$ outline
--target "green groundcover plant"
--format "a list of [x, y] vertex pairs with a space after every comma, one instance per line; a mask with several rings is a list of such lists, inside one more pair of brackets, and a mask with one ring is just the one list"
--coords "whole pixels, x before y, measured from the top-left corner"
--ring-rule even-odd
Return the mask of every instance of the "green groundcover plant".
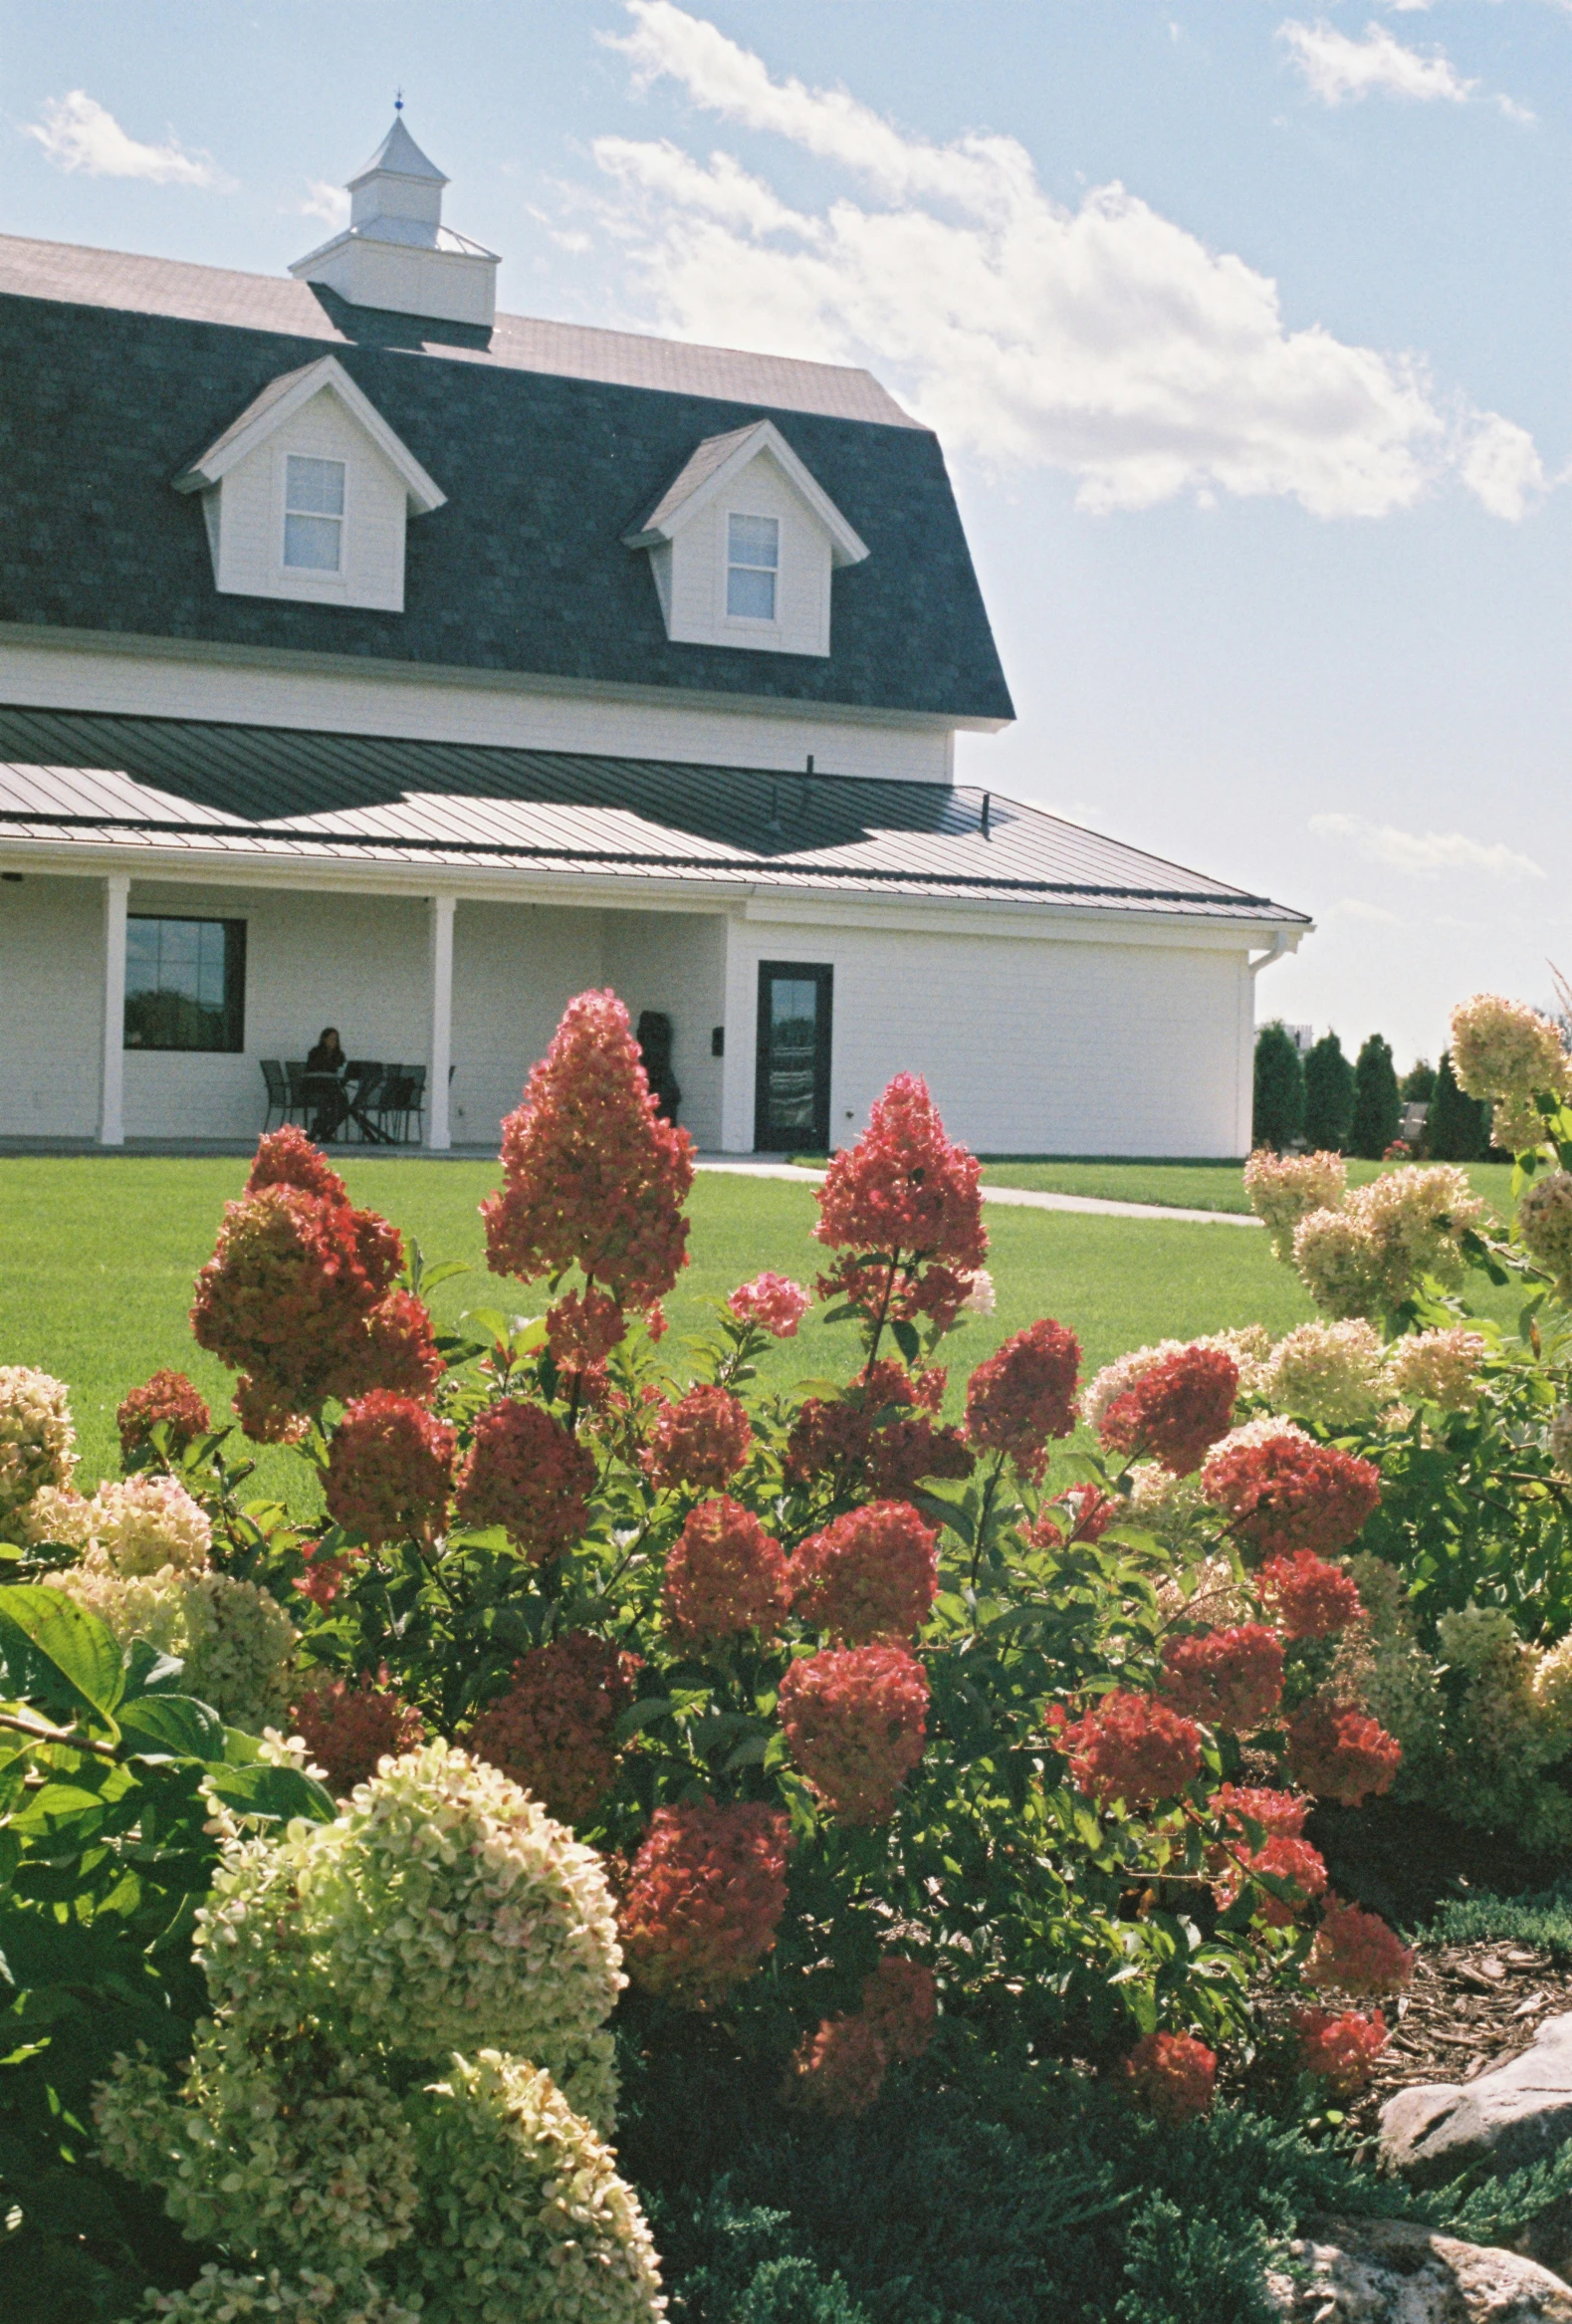
[[[639, 2180], [688, 2314], [753, 2317], [1011, 2314], [942, 2270], [894, 2307], [889, 2254], [835, 2257], [829, 2187], [896, 2101], [942, 2146], [967, 2122], [999, 2147], [999, 2188], [1037, 2186], [1045, 2152], [1070, 2156], [1027, 2243], [998, 2264], [1044, 2313], [1218, 2315], [1222, 2270], [1255, 2270], [1297, 2199], [1185, 2195], [1177, 2157], [1247, 2186], [1276, 2130], [1210, 2107], [1224, 2044], [1324, 2135], [1387, 2037], [1381, 2007], [1413, 1957], [1379, 1918], [1332, 1894], [1306, 1815], [1445, 1776], [1465, 1813], [1562, 1840], [1572, 1717], [1560, 1303], [1572, 1283], [1526, 1199], [1508, 1245], [1455, 1171], [1401, 1172], [1349, 1195], [1335, 1156], [1256, 1156], [1250, 1194], [1328, 1316], [1274, 1344], [1258, 1329], [1139, 1349], [1085, 1381], [1073, 1330], [1043, 1317], [970, 1372], [962, 1421], [944, 1423], [947, 1343], [992, 1302], [977, 1161], [949, 1141], [923, 1083], [901, 1076], [820, 1188], [815, 1288], [770, 1274], [736, 1287], [673, 1376], [661, 1303], [684, 1266], [690, 1142], [656, 1112], [620, 1003], [589, 993], [572, 1004], [503, 1136], [504, 1186], [484, 1205], [490, 1268], [508, 1285], [545, 1284], [540, 1312], [506, 1291], [439, 1336], [423, 1297], [439, 1278], [293, 1128], [267, 1136], [195, 1287], [193, 1333], [233, 1371], [244, 1436], [292, 1448], [318, 1475], [320, 1525], [248, 1498], [245, 1448], [180, 1375], [159, 1374], [120, 1407], [125, 1476], [78, 1495], [65, 1389], [41, 1372], [0, 1371], [0, 1528], [21, 1599], [93, 1632], [125, 1691], [178, 1672], [187, 1746], [164, 1761], [195, 1819], [129, 1950], [158, 1984], [158, 2032], [112, 2013], [113, 1975], [93, 1957], [80, 1999], [103, 2036], [68, 2072], [61, 2034], [0, 2063], [0, 2124], [33, 2103], [65, 2122], [47, 2169], [97, 2189], [123, 2228], [50, 2214], [39, 2151], [0, 2148], [13, 2206], [0, 2263], [54, 2267], [84, 2316], [129, 2317], [142, 2283], [168, 2315], [618, 2319], [661, 2310]], [[113, 1848], [158, 1865], [175, 1829], [158, 1799], [114, 1792], [16, 1896], [64, 1947], [112, 1914]], [[30, 1742], [5, 1829], [23, 1849], [58, 1780], [39, 1751], [139, 1768], [121, 1734]], [[1470, 1264], [1546, 1275], [1514, 1347], [1470, 1325], [1455, 1295]], [[761, 1352], [800, 1329], [817, 1295], [827, 1368], [786, 1396], [760, 1390]], [[8, 1970], [23, 2027], [58, 2010], [23, 1950]], [[29, 1663], [0, 1715], [57, 1720]], [[1544, 1087], [1552, 1061], [1534, 1021], [1518, 1038]], [[1532, 1119], [1563, 1135], [1555, 1077]]]

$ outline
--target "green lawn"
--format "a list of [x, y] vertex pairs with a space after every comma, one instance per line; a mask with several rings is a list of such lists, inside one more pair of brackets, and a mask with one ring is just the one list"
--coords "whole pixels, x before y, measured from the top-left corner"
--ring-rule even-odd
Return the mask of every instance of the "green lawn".
[[[1245, 1214], [1250, 1209], [1243, 1190], [1241, 1164], [1227, 1162], [1096, 1160], [999, 1161], [985, 1164], [985, 1183], [1099, 1198]], [[1504, 1217], [1509, 1205], [1511, 1164], [1483, 1163], [1468, 1166], [1468, 1175], [1476, 1190]], [[1350, 1184], [1362, 1185], [1394, 1165], [1354, 1160], [1347, 1165]]]
[[[70, 1383], [88, 1484], [114, 1461], [113, 1408], [126, 1389], [163, 1364], [189, 1372], [219, 1411], [227, 1405], [228, 1375], [192, 1343], [186, 1323], [193, 1275], [211, 1250], [225, 1199], [239, 1193], [248, 1166], [241, 1160], [127, 1157], [29, 1157], [0, 1159], [0, 1362], [39, 1365]], [[1143, 1341], [1259, 1320], [1280, 1333], [1312, 1312], [1293, 1276], [1271, 1261], [1264, 1236], [1235, 1230], [991, 1206], [988, 1217], [999, 1308], [989, 1320], [971, 1323], [949, 1343], [959, 1377], [1014, 1330], [1046, 1313], [1074, 1326], [1093, 1367]], [[666, 1346], [681, 1367], [681, 1337], [704, 1324], [704, 1303], [766, 1266], [810, 1281], [815, 1266], [813, 1190], [803, 1183], [700, 1173], [692, 1200], [692, 1262], [668, 1307], [674, 1328]], [[501, 1303], [536, 1312], [540, 1297], [515, 1285], [510, 1292], [486, 1274], [477, 1204], [497, 1177], [493, 1164], [356, 1157], [343, 1165], [353, 1199], [383, 1211], [432, 1258], [460, 1258], [476, 1272], [440, 1286], [433, 1304], [444, 1319], [471, 1305]], [[842, 1368], [850, 1352], [847, 1331], [809, 1320], [798, 1337], [773, 1350], [771, 1377], [784, 1381]], [[299, 1467], [289, 1456], [265, 1455], [262, 1482], [280, 1487]], [[1517, 1309], [1510, 1298], [1491, 1307], [1504, 1318]]]

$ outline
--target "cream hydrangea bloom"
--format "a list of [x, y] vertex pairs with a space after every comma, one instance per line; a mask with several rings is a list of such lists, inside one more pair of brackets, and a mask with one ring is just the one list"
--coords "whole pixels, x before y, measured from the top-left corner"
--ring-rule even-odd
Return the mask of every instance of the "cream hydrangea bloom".
[[1251, 1153], [1244, 1166], [1243, 1185], [1252, 1209], [1268, 1230], [1274, 1255], [1283, 1262], [1291, 1259], [1294, 1233], [1300, 1221], [1314, 1210], [1339, 1208], [1346, 1190], [1346, 1166], [1341, 1155], [1326, 1151], [1300, 1155], [1278, 1154], [1264, 1148]]
[[260, 2055], [232, 2023], [199, 2025], [183, 2085], [171, 2095], [157, 2066], [120, 2059], [94, 2104], [103, 2155], [124, 2177], [164, 2189], [167, 2212], [195, 2242], [225, 2238], [238, 2214], [247, 2220], [248, 2249], [330, 2268], [362, 2267], [409, 2238], [418, 2198], [416, 2146], [397, 2099], [367, 2066], [318, 2041], [297, 2041]]
[[1572, 1304], [1572, 1173], [1559, 1169], [1534, 1177], [1519, 1199], [1516, 1218], [1518, 1236], [1532, 1259], [1552, 1277], [1557, 1296]]
[[399, 2292], [414, 2304], [422, 2291], [445, 2301], [444, 2312], [530, 2324], [649, 2324], [665, 2315], [654, 2243], [634, 2194], [616, 2173], [614, 2157], [588, 2124], [574, 2114], [550, 2076], [522, 2058], [483, 2048], [472, 2061], [456, 2055], [444, 2077], [408, 2101], [428, 2178], [428, 2213], [436, 2226], [400, 2256], [395, 2278]]
[[46, 1372], [23, 1366], [0, 1367], [0, 1540], [21, 1544], [27, 1542], [24, 1514], [27, 1506], [42, 1489], [70, 1487], [75, 1465], [75, 1438], [66, 1385]]
[[1572, 1633], [1538, 1655], [1530, 1681], [1531, 1691], [1538, 1710], [1549, 1728], [1572, 1739]]
[[90, 1536], [102, 1546], [120, 1575], [131, 1576], [154, 1573], [169, 1565], [178, 1570], [195, 1570], [208, 1565], [213, 1531], [207, 1514], [178, 1481], [166, 1476], [135, 1475], [123, 1481], [101, 1484], [91, 1504]]
[[169, 1564], [150, 1574], [120, 1575], [102, 1548], [94, 1547], [79, 1564], [45, 1577], [100, 1617], [123, 1647], [138, 1637], [184, 1662], [183, 1691], [208, 1704], [229, 1725], [255, 1732], [284, 1714], [292, 1697], [297, 1630], [272, 1596], [255, 1585], [215, 1571], [181, 1572]]
[[285, 2275], [275, 2267], [259, 2273], [240, 2273], [207, 2263], [189, 2288], [150, 2296], [147, 2314], [179, 2324], [423, 2324], [419, 2312], [397, 2301], [366, 2277], [351, 2277], [306, 2267], [297, 2275]]
[[1177, 1477], [1158, 1463], [1144, 1462], [1135, 1464], [1128, 1473], [1130, 1523], [1151, 1532], [1164, 1547], [1180, 1552], [1200, 1541], [1203, 1525], [1211, 1513], [1202, 1494], [1198, 1476]]
[[1314, 1301], [1335, 1318], [1368, 1316], [1400, 1306], [1428, 1276], [1447, 1285], [1460, 1281], [1464, 1267], [1460, 1237], [1486, 1217], [1487, 1206], [1474, 1194], [1464, 1172], [1452, 1164], [1393, 1170], [1351, 1193], [1338, 1211], [1317, 1211], [1302, 1220], [1293, 1238], [1293, 1261]]
[[430, 2058], [461, 2046], [512, 2044], [551, 2072], [574, 2109], [608, 2125], [614, 2101], [611, 2036], [602, 2030], [624, 1981], [613, 1905], [601, 1861], [499, 1770], [439, 1741], [384, 1765], [332, 1824], [294, 1827], [284, 1841], [259, 1840], [228, 1851], [199, 1920], [195, 1951], [216, 1995], [243, 2022], [265, 2028], [279, 2012], [321, 2011], [341, 2025], [346, 2040]]
[[1478, 1369], [1489, 1349], [1484, 1335], [1461, 1325], [1428, 1330], [1398, 1338], [1387, 1355], [1387, 1375], [1397, 1394], [1418, 1404], [1430, 1404], [1444, 1411], [1465, 1412], [1476, 1407], [1483, 1389]]
[[1328, 1323], [1306, 1323], [1279, 1340], [1262, 1372], [1260, 1391], [1277, 1411], [1337, 1428], [1372, 1416], [1383, 1402], [1383, 1341], [1373, 1326], [1361, 1317]]
[[1474, 1098], [1524, 1101], [1541, 1091], [1564, 1095], [1572, 1084], [1572, 1071], [1559, 1029], [1552, 1021], [1527, 1006], [1496, 995], [1478, 994], [1455, 1007], [1451, 1017], [1450, 1042], [1454, 1070], [1460, 1088]]
[[1562, 1404], [1555, 1413], [1549, 1427], [1549, 1450], [1556, 1469], [1563, 1475], [1572, 1476], [1572, 1404]]
[[84, 1551], [94, 1544], [94, 1504], [70, 1487], [43, 1486], [21, 1512], [20, 1530], [28, 1546], [52, 1545]]

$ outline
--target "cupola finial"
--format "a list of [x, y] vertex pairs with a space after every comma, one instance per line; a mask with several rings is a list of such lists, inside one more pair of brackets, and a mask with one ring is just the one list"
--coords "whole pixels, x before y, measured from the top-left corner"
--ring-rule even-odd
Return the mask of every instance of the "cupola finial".
[[403, 119], [404, 100], [401, 85], [395, 95], [393, 123], [370, 159], [348, 182], [350, 209], [348, 228], [290, 268], [295, 277], [328, 287], [350, 304], [489, 328], [494, 321], [497, 256], [443, 225], [442, 205], [446, 176], [419, 147]]

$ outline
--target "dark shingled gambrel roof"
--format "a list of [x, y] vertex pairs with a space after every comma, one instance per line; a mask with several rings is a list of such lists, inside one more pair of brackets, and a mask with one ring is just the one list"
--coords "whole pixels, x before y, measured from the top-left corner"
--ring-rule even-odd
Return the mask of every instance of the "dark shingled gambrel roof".
[[[908, 419], [865, 373], [501, 318], [493, 335], [355, 309], [306, 285], [0, 237], [0, 621], [131, 634], [991, 721], [1013, 715], [938, 440]], [[276, 375], [318, 358], [329, 348], [450, 498], [446, 507], [409, 523], [403, 614], [217, 593], [199, 504], [170, 483]], [[668, 642], [646, 557], [622, 543], [704, 439], [769, 416], [871, 549], [867, 563], [834, 575], [832, 653], [824, 658]]]
[[138, 856], [224, 856], [241, 877], [249, 860], [440, 866], [447, 870], [643, 881], [673, 878], [731, 888], [788, 888], [846, 896], [915, 897], [1289, 927], [1303, 916], [1012, 801], [961, 787], [112, 715], [0, 708], [0, 845], [114, 847], [132, 871]]

